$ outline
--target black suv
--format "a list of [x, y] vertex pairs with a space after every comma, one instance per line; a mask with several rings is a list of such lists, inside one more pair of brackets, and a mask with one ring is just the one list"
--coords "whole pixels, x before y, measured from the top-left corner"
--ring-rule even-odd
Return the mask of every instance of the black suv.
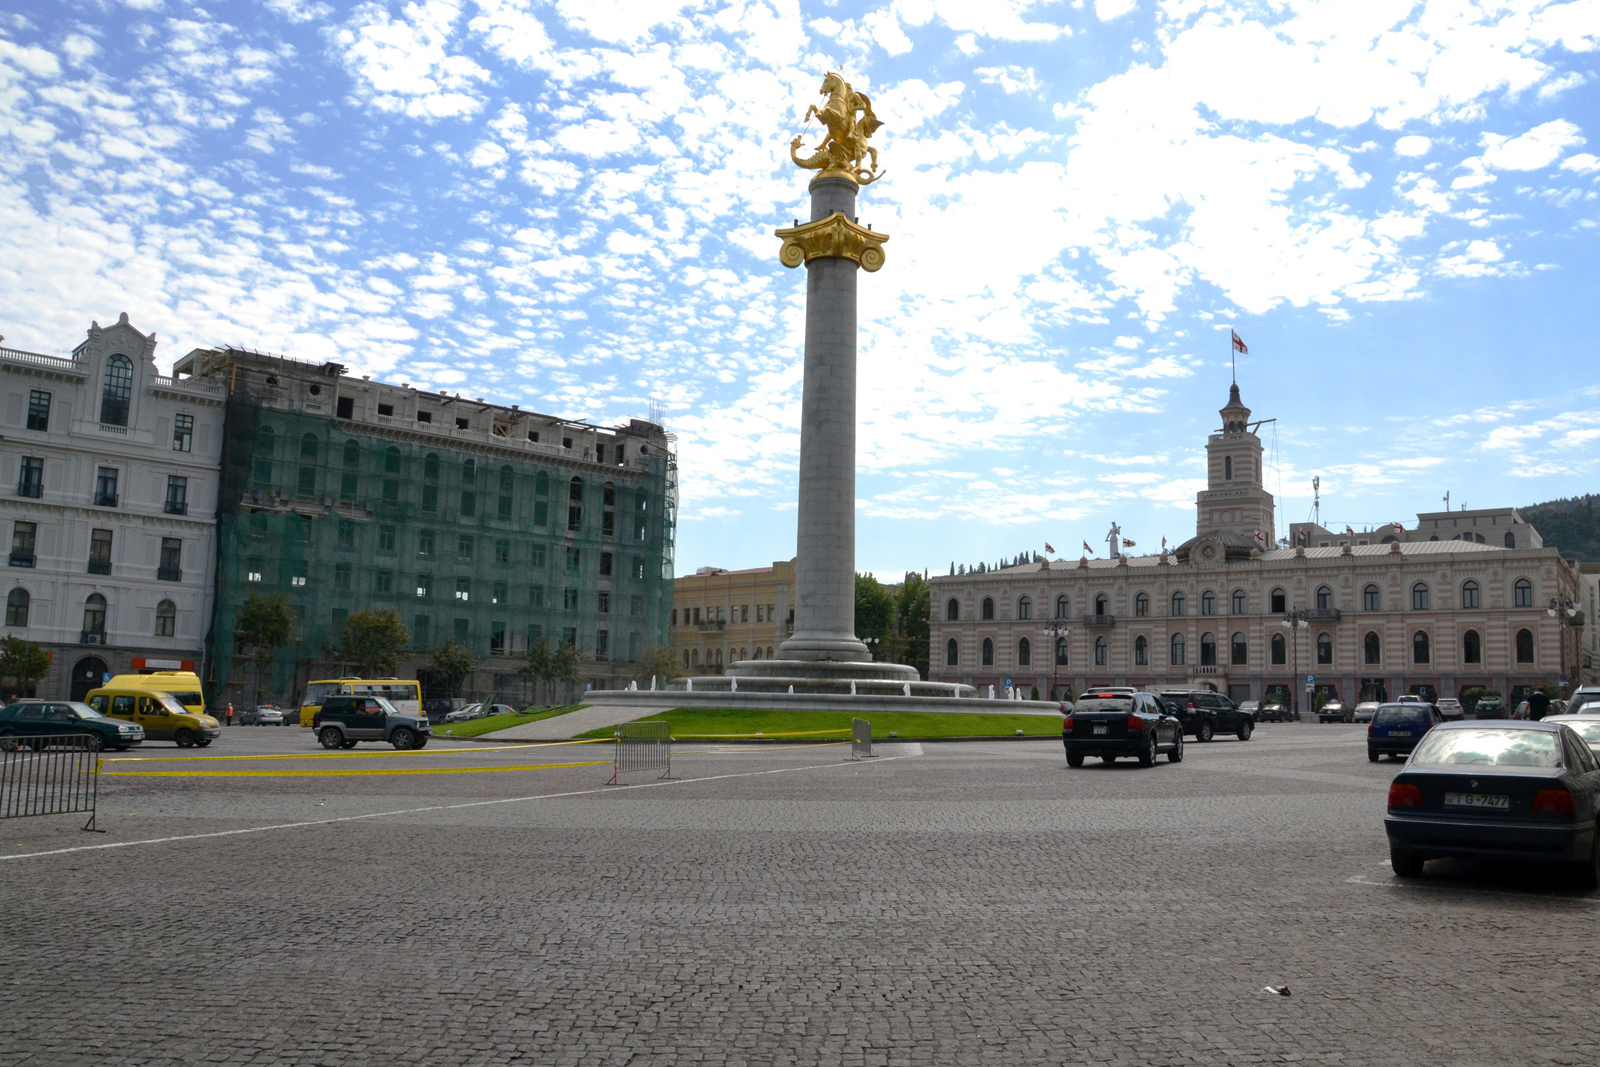
[[361, 741], [385, 741], [402, 750], [423, 748], [431, 736], [431, 728], [426, 715], [402, 713], [381, 696], [328, 696], [313, 719], [313, 728], [320, 743], [327, 749], [352, 748]]
[[1229, 697], [1209, 690], [1173, 690], [1162, 692], [1159, 696], [1168, 713], [1180, 719], [1185, 733], [1194, 736], [1199, 742], [1209, 742], [1217, 735], [1234, 734], [1242, 741], [1248, 741], [1256, 724], [1252, 713], [1242, 711]]

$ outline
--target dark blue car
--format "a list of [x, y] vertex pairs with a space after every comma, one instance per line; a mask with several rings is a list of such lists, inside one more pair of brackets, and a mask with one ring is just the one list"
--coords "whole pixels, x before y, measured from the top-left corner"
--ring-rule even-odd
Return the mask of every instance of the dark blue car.
[[1399, 877], [1418, 877], [1429, 858], [1474, 856], [1563, 862], [1574, 865], [1585, 888], [1600, 888], [1600, 763], [1587, 744], [1568, 726], [1536, 721], [1446, 722], [1429, 730], [1391, 785], [1385, 822], [1393, 869]]
[[1435, 706], [1427, 702], [1382, 703], [1375, 711], [1367, 732], [1367, 748], [1369, 761], [1377, 762], [1384, 754], [1399, 757], [1409, 755], [1428, 731], [1445, 720]]

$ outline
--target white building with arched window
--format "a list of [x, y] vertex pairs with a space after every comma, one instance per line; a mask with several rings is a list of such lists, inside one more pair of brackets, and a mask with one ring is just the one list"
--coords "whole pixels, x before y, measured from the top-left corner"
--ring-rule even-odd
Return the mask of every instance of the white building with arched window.
[[[931, 647], [944, 651], [931, 662], [930, 681], [1038, 687], [1041, 694], [1112, 684], [1146, 688], [1207, 686], [1242, 700], [1293, 693], [1303, 709], [1307, 675], [1318, 691], [1349, 701], [1392, 698], [1407, 692], [1445, 698], [1475, 685], [1500, 690], [1509, 702], [1535, 685], [1562, 685], [1583, 671], [1579, 629], [1551, 601], [1581, 602], [1577, 565], [1560, 557], [1513, 509], [1421, 514], [1416, 527], [1339, 535], [1307, 523], [1292, 526], [1293, 548], [1276, 548], [1273, 498], [1262, 485], [1262, 447], [1235, 386], [1222, 414], [1223, 426], [1207, 439], [1208, 486], [1197, 495], [1197, 534], [1172, 551], [1156, 555], [1030, 563], [985, 572], [933, 577]], [[1023, 605], [1055, 605], [1049, 616], [1013, 610]], [[1026, 664], [1017, 653], [1026, 640], [1030, 651]]]
[[37, 685], [39, 695], [80, 697], [109, 674], [168, 668], [199, 670], [215, 590], [215, 528], [224, 406], [222, 387], [160, 375], [153, 360], [157, 339], [133, 328], [125, 313], [113, 327], [90, 326], [86, 340], [64, 358], [0, 347], [0, 535], [10, 539], [5, 580], [5, 633], [39, 643], [51, 654], [50, 674]]

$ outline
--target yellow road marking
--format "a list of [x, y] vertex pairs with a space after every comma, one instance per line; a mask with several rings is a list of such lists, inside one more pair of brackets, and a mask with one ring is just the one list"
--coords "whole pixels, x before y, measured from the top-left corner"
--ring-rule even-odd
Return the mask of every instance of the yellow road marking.
[[484, 748], [477, 747], [452, 749], [420, 750], [312, 752], [300, 753], [218, 756], [126, 757], [106, 757], [103, 762], [181, 762], [258, 760], [396, 757], [454, 754], [473, 754], [514, 751], [524, 749], [597, 743], [601, 740], [611, 742], [611, 738], [507, 745]]
[[330, 770], [252, 770], [230, 771], [103, 771], [106, 776], [175, 777], [269, 777], [342, 776], [374, 776], [438, 774], [483, 773], [611, 765], [611, 759], [580, 762], [513, 766], [444, 768], [430, 767], [409, 768]]

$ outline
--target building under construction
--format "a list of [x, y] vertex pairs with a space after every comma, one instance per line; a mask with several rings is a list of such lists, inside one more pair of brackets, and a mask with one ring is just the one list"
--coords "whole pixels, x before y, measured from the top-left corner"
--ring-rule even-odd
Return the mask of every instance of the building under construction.
[[360, 608], [395, 608], [411, 632], [411, 645], [399, 672], [424, 679], [430, 650], [452, 637], [482, 657], [465, 689], [510, 698], [530, 691], [518, 672], [530, 643], [566, 642], [582, 651], [584, 679], [599, 688], [623, 684], [645, 651], [666, 644], [672, 590], [677, 475], [672, 440], [658, 424], [637, 420], [614, 429], [348, 375], [340, 363], [312, 364], [231, 348], [193, 351], [175, 366], [174, 377], [219, 383], [227, 393], [219, 509], [216, 608], [208, 641], [207, 684], [213, 701], [250, 702], [257, 682], [248, 649], [238, 646], [234, 632], [239, 609], [253, 595], [280, 594], [299, 615], [297, 644], [280, 650], [261, 686], [267, 699], [291, 700], [310, 678], [345, 674], [337, 649], [348, 614]]

